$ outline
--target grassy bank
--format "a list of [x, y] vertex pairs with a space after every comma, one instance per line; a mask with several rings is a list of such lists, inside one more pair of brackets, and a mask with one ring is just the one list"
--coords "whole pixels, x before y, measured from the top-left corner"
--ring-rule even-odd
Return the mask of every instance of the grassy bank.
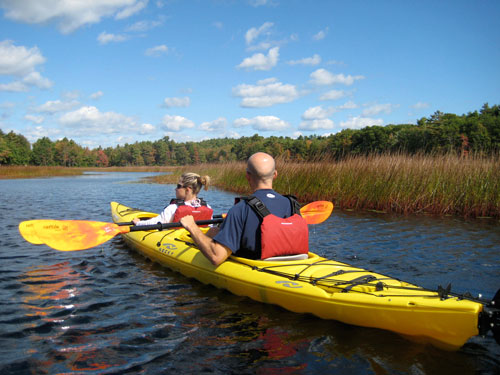
[[0, 166], [0, 179], [32, 178], [54, 177], [61, 176], [71, 176], [80, 175], [86, 172], [92, 171], [105, 172], [170, 172], [176, 169], [175, 167], [121, 167], [99, 168], [85, 168], [77, 167], [73, 168], [69, 167], [51, 166]]
[[0, 166], [0, 179], [32, 178], [48, 177], [81, 175], [86, 169], [80, 168], [50, 167], [44, 166]]
[[[312, 163], [296, 163], [277, 161], [278, 177], [274, 186], [276, 190], [282, 193], [296, 195], [302, 203], [317, 200], [332, 200], [339, 209], [370, 210], [403, 214], [425, 213], [439, 215], [454, 215], [466, 217], [500, 217], [500, 161], [498, 157], [485, 158], [471, 157], [465, 159], [452, 156], [387, 156], [354, 157], [340, 162], [324, 161]], [[236, 162], [219, 165], [203, 165], [180, 168], [174, 175], [158, 178], [160, 182], [175, 183], [180, 173], [184, 171], [192, 171], [211, 176], [216, 186], [242, 194], [249, 194], [245, 176], [245, 164]]]

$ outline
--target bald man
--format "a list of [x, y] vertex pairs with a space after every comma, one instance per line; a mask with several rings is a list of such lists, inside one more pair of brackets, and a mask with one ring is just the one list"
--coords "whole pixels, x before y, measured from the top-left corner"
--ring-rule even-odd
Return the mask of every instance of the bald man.
[[[226, 260], [231, 254], [252, 259], [260, 259], [261, 255], [260, 230], [260, 218], [245, 201], [241, 201], [230, 209], [218, 232], [213, 238], [204, 234], [197, 226], [192, 216], [184, 216], [180, 222], [191, 234], [202, 253], [209, 259], [211, 263], [217, 266]], [[248, 160], [247, 164], [246, 177], [254, 196], [260, 199], [272, 214], [283, 218], [292, 215], [292, 208], [289, 199], [275, 192], [272, 187], [273, 181], [277, 176], [273, 157], [263, 152], [259, 152], [252, 155]]]

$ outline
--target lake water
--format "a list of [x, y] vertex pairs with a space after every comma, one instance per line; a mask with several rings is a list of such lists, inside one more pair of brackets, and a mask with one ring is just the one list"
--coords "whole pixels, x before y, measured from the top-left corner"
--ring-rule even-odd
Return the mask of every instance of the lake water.
[[[191, 280], [153, 263], [127, 248], [118, 237], [96, 248], [74, 252], [60, 252], [25, 242], [18, 232], [18, 223], [24, 220], [50, 218], [110, 221], [109, 201], [113, 201], [159, 213], [174, 194], [174, 185], [139, 184], [137, 179], [153, 174], [141, 173], [96, 173], [78, 177], [14, 180], [0, 180], [0, 374], [157, 374], [161, 373], [278, 374], [500, 374], [500, 348], [491, 336], [473, 338], [458, 352], [449, 352], [411, 342], [391, 332], [351, 326], [306, 315], [288, 312], [278, 307], [259, 303]], [[311, 227], [311, 249], [323, 256], [350, 263], [430, 288], [452, 284], [452, 291], [478, 293], [490, 299], [500, 286], [500, 225], [498, 221], [479, 220], [467, 221], [452, 218], [404, 217], [375, 214], [346, 213], [335, 210], [325, 223]], [[232, 206], [234, 194], [213, 189], [201, 194], [219, 214], [225, 212]]]

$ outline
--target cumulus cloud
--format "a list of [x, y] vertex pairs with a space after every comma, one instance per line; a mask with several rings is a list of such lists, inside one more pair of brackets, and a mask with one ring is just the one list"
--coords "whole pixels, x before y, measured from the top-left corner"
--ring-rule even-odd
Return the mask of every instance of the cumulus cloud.
[[169, 115], [165, 115], [162, 120], [162, 123], [168, 131], [178, 132], [188, 128], [193, 128], [195, 125], [192, 121], [184, 117], [175, 115], [176, 116]]
[[345, 103], [344, 104], [339, 106], [338, 109], [342, 110], [347, 109], [355, 109], [359, 107], [356, 103], [352, 101], [349, 101]]
[[310, 74], [312, 84], [321, 86], [325, 85], [342, 84], [349, 86], [353, 84], [357, 80], [364, 79], [365, 77], [360, 75], [356, 76], [347, 75], [341, 74], [334, 74], [325, 69], [319, 69]]
[[332, 107], [324, 108], [321, 106], [316, 106], [308, 109], [303, 113], [302, 118], [303, 120], [299, 126], [299, 130], [308, 130], [331, 129], [334, 127], [334, 123], [331, 119], [327, 118], [337, 111]]
[[276, 66], [279, 58], [279, 47], [274, 47], [269, 50], [267, 56], [261, 53], [257, 53], [249, 57], [244, 59], [237, 67], [241, 69], [254, 70], [269, 70]]
[[365, 117], [372, 116], [376, 115], [380, 113], [390, 114], [393, 110], [399, 107], [399, 105], [387, 103], [385, 104], [377, 104], [373, 105], [362, 111], [362, 116]]
[[190, 105], [190, 98], [188, 97], [172, 97], [168, 98], [165, 98], [164, 101], [163, 106], [167, 108], [178, 107], [189, 107]]
[[123, 35], [117, 34], [110, 34], [105, 32], [101, 32], [97, 38], [98, 42], [103, 45], [112, 42], [122, 42], [128, 39], [127, 38], [127, 37]]
[[335, 108], [332, 107], [324, 108], [321, 106], [315, 106], [317, 107], [312, 107], [308, 109], [303, 113], [302, 117], [304, 120], [323, 119], [328, 117], [335, 113]]
[[52, 114], [60, 112], [68, 111], [74, 108], [79, 105], [79, 102], [75, 100], [69, 101], [53, 100], [55, 101], [48, 101], [41, 105], [35, 108], [35, 112]]
[[346, 96], [347, 95], [345, 91], [339, 90], [331, 90], [321, 95], [319, 99], [322, 101], [333, 100], [337, 100], [342, 98]]
[[0, 5], [4, 10], [4, 17], [12, 20], [30, 24], [39, 24], [56, 23], [59, 30], [63, 33], [70, 33], [85, 25], [99, 23], [103, 17], [114, 17], [117, 19], [127, 18], [143, 9], [147, 4], [149, 0], [88, 0], [84, 1], [64, 0], [17, 0], [13, 1], [1, 0]]
[[29, 48], [14, 45], [12, 41], [8, 40], [0, 41], [0, 75], [11, 75], [21, 77], [33, 72], [36, 66], [45, 62], [45, 59], [42, 55], [37, 47]]
[[375, 119], [364, 117], [359, 116], [357, 117], [351, 117], [346, 121], [341, 122], [340, 125], [342, 128], [359, 129], [369, 126], [378, 125], [383, 125], [383, 120], [381, 119]]
[[151, 134], [155, 132], [156, 131], [156, 127], [154, 125], [145, 123], [140, 126], [140, 130], [139, 133], [144, 135], [145, 134]]
[[76, 110], [64, 114], [59, 117], [59, 123], [63, 126], [71, 128], [73, 133], [80, 135], [92, 133], [99, 134], [112, 134], [116, 133], [136, 131], [139, 125], [134, 118], [110, 111], [111, 112], [102, 112], [97, 108], [93, 106], [84, 106]]
[[266, 22], [258, 28], [252, 28], [247, 31], [245, 35], [245, 40], [247, 45], [251, 45], [255, 40], [263, 35], [269, 35], [269, 30], [275, 25], [271, 22]]
[[321, 63], [321, 57], [317, 54], [315, 54], [311, 57], [305, 58], [297, 60], [293, 60], [286, 62], [290, 65], [308, 65], [313, 66], [317, 65]]
[[0, 84], [0, 91], [21, 92], [29, 91], [30, 87], [37, 87], [41, 89], [48, 89], [54, 84], [48, 79], [42, 76], [36, 69], [37, 65], [44, 63], [45, 59], [42, 55], [37, 47], [29, 48], [14, 45], [10, 40], [0, 41], [0, 75], [13, 76], [15, 80], [11, 82]]
[[288, 128], [290, 125], [289, 123], [277, 117], [273, 116], [257, 116], [253, 118], [241, 118], [234, 120], [233, 124], [236, 128], [250, 126], [254, 129], [260, 131], [280, 131]]
[[212, 132], [216, 131], [218, 132], [222, 131], [226, 128], [227, 124], [227, 120], [223, 117], [219, 117], [219, 118], [213, 121], [209, 122], [204, 122], [200, 125], [200, 129], [205, 131]]
[[44, 117], [42, 116], [37, 116], [28, 114], [24, 116], [24, 119], [31, 122], [36, 124], [40, 124], [44, 121]]
[[295, 86], [290, 84], [284, 84], [278, 81], [274, 78], [258, 81], [256, 85], [241, 84], [233, 88], [233, 94], [234, 96], [243, 98], [239, 106], [252, 108], [263, 107], [269, 107], [276, 104], [291, 102], [299, 97], [299, 95]]
[[154, 47], [153, 47], [146, 50], [145, 55], [147, 56], [158, 57], [164, 54], [168, 53], [169, 50], [167, 46], [165, 45], [159, 45]]
[[317, 119], [305, 121], [302, 121], [298, 128], [301, 130], [306, 130], [310, 131], [317, 130], [326, 130], [333, 129], [335, 125], [333, 121], [331, 119], [325, 118], [327, 119]]

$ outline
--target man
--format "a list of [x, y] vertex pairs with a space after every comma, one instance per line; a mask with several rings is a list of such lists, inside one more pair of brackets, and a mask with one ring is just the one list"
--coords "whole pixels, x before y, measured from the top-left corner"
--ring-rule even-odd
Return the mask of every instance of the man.
[[[197, 226], [192, 216], [183, 217], [180, 222], [188, 230], [201, 251], [216, 267], [223, 262], [233, 253], [238, 256], [254, 259], [259, 259], [261, 250], [260, 235], [260, 219], [250, 206], [242, 200], [230, 209], [216, 236], [205, 235]], [[259, 152], [252, 155], [248, 160], [247, 164], [246, 177], [254, 196], [260, 199], [272, 214], [282, 218], [290, 216], [292, 212], [290, 200], [274, 191], [272, 187], [273, 181], [277, 176], [273, 157], [263, 152]]]

